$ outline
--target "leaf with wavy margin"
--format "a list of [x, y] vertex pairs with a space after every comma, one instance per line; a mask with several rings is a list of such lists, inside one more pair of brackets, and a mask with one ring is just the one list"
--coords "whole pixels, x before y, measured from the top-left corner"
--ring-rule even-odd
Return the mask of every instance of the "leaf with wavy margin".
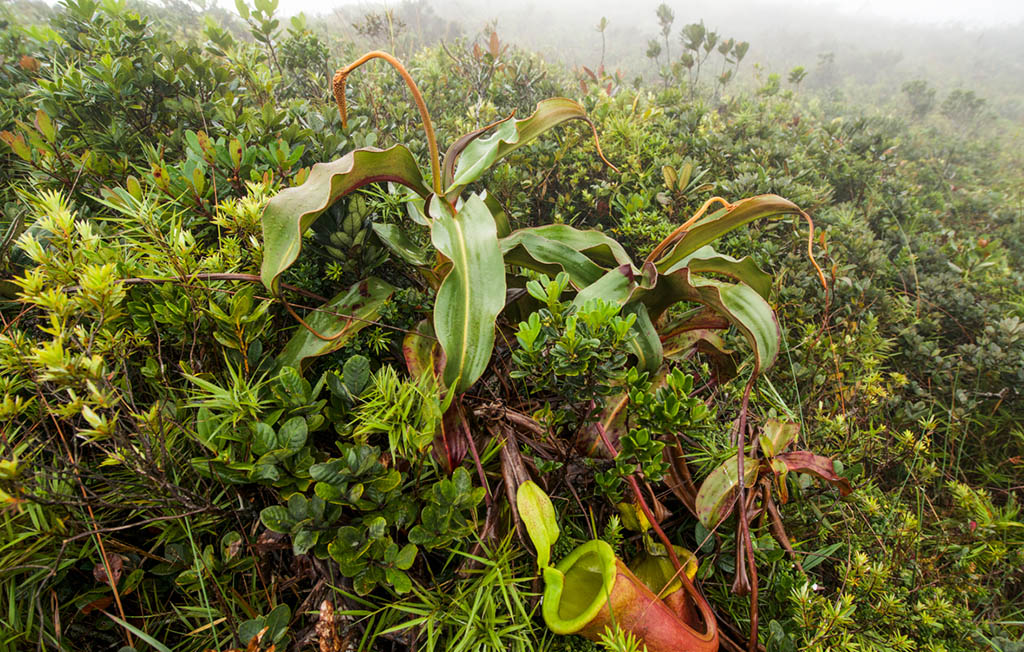
[[500, 159], [537, 138], [547, 131], [567, 121], [576, 120], [586, 121], [593, 129], [593, 124], [580, 104], [567, 98], [551, 98], [538, 103], [535, 112], [526, 119], [503, 121], [496, 125], [494, 133], [484, 138], [474, 137], [467, 142], [461, 152], [449, 152], [445, 164], [449, 166], [458, 158], [454, 173], [445, 189], [445, 195], [450, 198], [458, 194], [463, 187], [477, 179]]
[[[455, 174], [456, 169], [455, 167], [462, 152], [474, 141], [483, 136], [489, 131], [513, 118], [515, 114], [514, 112], [506, 117], [488, 125], [459, 137], [449, 148], [444, 154], [442, 168], [442, 187], [449, 188], [452, 184]], [[449, 200], [453, 200], [452, 196], [448, 195]]]
[[385, 150], [370, 148], [356, 150], [333, 162], [315, 164], [302, 185], [283, 190], [269, 201], [262, 215], [264, 254], [261, 275], [264, 285], [277, 294], [280, 275], [294, 263], [301, 250], [303, 233], [332, 205], [343, 196], [365, 185], [376, 182], [390, 181], [410, 187], [425, 198], [430, 192], [423, 183], [421, 172], [411, 153], [403, 146], [397, 145]]
[[603, 267], [615, 267], [625, 264], [631, 264], [631, 259], [621, 244], [601, 231], [593, 229], [582, 230], [565, 224], [553, 224], [516, 230], [511, 236], [502, 239], [502, 250], [507, 253], [518, 244], [520, 238], [527, 234], [531, 234], [559, 242], [578, 252], [582, 253], [595, 263]]
[[657, 320], [671, 305], [683, 300], [700, 303], [710, 307], [724, 316], [742, 332], [755, 351], [755, 373], [759, 374], [771, 367], [778, 355], [781, 334], [775, 313], [765, 299], [752, 288], [742, 283], [735, 284], [706, 278], [692, 277], [687, 267], [668, 275], [661, 275], [652, 289], [636, 291], [635, 297], [646, 305], [653, 320]]
[[505, 254], [504, 258], [508, 264], [517, 265], [547, 274], [552, 277], [563, 271], [569, 274], [570, 280], [574, 287], [583, 288], [595, 282], [605, 274], [605, 269], [596, 264], [584, 254], [561, 242], [529, 232], [522, 233], [518, 232], [509, 239], [515, 239], [516, 246]]
[[392, 297], [395, 287], [380, 279], [371, 277], [353, 285], [307, 316], [306, 323], [320, 334], [334, 339], [326, 341], [318, 337], [301, 324], [276, 360], [279, 368], [291, 366], [298, 368], [306, 359], [327, 354], [339, 349], [353, 336], [379, 316], [379, 309]]
[[627, 254], [620, 244], [600, 231], [592, 230], [581, 230], [565, 225], [548, 225], [517, 230], [509, 236], [501, 239], [502, 252], [507, 264], [516, 265], [546, 274], [553, 277], [563, 270], [567, 272], [574, 287], [581, 290], [601, 279], [609, 267], [627, 266], [631, 270], [632, 264]]
[[760, 294], [763, 298], [767, 299], [771, 291], [772, 277], [761, 269], [749, 255], [739, 259], [719, 253], [709, 246], [704, 246], [665, 270], [663, 274], [670, 274], [685, 267], [689, 268], [692, 273], [713, 273], [723, 275], [748, 285]]

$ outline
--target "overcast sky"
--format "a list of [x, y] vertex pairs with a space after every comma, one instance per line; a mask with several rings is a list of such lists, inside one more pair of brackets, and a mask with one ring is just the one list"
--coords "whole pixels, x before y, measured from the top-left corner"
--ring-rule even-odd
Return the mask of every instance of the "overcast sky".
[[1004, 26], [1009, 23], [1024, 22], [1024, 0], [969, 0], [965, 1], [943, 0], [797, 0], [795, 4], [805, 3], [836, 7], [843, 13], [870, 15], [904, 21], [933, 23], [960, 23], [974, 27]]
[[[971, 28], [995, 27], [1024, 22], [1024, 0], [792, 0], [782, 3], [777, 0], [726, 0], [712, 4], [739, 7], [746, 5], [769, 6], [775, 4], [786, 4], [790, 6], [813, 5], [835, 8], [842, 13], [865, 17], [872, 16], [917, 23], [944, 24], [958, 23]], [[280, 9], [283, 13], [292, 14], [302, 11], [311, 14], [328, 11], [340, 5], [367, 5], [366, 0], [280, 0]], [[621, 3], [608, 0], [572, 0], [590, 14], [623, 9]], [[631, 4], [633, 11], [649, 13], [644, 7], [649, 4], [652, 9], [660, 0], [635, 0]], [[699, 3], [671, 1], [667, 3], [678, 11], [683, 8], [689, 9]], [[468, 0], [467, 4], [475, 4], [482, 8], [492, 4], [493, 0]], [[385, 4], [398, 5], [401, 0], [383, 0]], [[566, 0], [549, 0], [553, 4], [571, 4]], [[226, 6], [233, 6], [233, 0], [221, 0]], [[527, 0], [520, 0], [525, 7]]]

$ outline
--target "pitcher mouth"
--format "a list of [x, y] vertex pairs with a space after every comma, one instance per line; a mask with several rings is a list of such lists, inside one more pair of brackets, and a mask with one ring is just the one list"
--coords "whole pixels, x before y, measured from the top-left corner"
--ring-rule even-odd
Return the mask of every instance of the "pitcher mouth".
[[608, 600], [617, 575], [615, 554], [610, 545], [602, 540], [593, 540], [579, 546], [555, 566], [544, 568], [545, 586], [542, 611], [545, 622], [552, 631], [558, 634], [571, 634], [580, 630], [596, 616]]

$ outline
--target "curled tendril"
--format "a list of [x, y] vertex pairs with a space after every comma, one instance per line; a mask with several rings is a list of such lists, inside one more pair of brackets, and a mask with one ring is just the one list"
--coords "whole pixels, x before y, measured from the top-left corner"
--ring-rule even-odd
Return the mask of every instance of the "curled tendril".
[[822, 286], [827, 289], [828, 285], [823, 271], [816, 260], [813, 250], [813, 242], [815, 227], [812, 219], [806, 212], [801, 211], [801, 217], [807, 221], [809, 229], [807, 245], [807, 252], [811, 262], [815, 269]]
[[603, 153], [601, 146], [596, 126], [593, 121], [588, 118], [586, 120], [592, 131], [593, 136], [597, 152], [602, 161], [609, 167], [617, 173], [621, 171], [607, 159]]
[[[712, 204], [720, 203], [724, 209], [729, 210], [737, 206], [720, 197], [716, 196], [707, 200], [691, 218], [675, 229], [652, 250], [645, 260], [645, 264], [653, 262], [667, 249], [675, 243], [705, 214]], [[815, 227], [813, 220], [806, 212], [801, 210], [798, 215], [808, 223], [807, 254], [823, 287], [828, 289], [828, 284], [823, 271], [817, 261], [813, 250]]]
[[723, 198], [716, 196], [707, 200], [697, 212], [687, 221], [675, 229], [654, 248], [645, 260], [645, 264], [651, 263], [667, 249], [686, 233], [688, 229], [700, 219], [706, 212], [711, 205], [717, 202], [722, 204], [724, 209], [729, 210], [735, 206]]

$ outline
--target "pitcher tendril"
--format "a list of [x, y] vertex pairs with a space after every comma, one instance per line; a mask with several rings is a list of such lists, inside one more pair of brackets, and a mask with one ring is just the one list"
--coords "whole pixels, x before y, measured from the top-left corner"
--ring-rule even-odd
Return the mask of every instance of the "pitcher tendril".
[[[732, 211], [744, 202], [733, 204], [721, 197], [716, 196], [708, 199], [692, 217], [676, 228], [653, 249], [646, 258], [644, 264], [652, 263], [673, 246], [699, 221], [713, 204], [720, 203], [725, 211]], [[815, 230], [814, 222], [806, 212], [801, 210], [797, 214], [808, 223], [807, 254], [823, 287], [828, 288], [827, 281], [823, 271], [817, 261], [813, 251], [813, 241]]]
[[827, 288], [828, 286], [824, 273], [816, 260], [813, 251], [813, 241], [815, 229], [814, 222], [807, 213], [802, 211], [801, 216], [807, 221], [809, 229], [807, 245], [807, 253], [823, 287]]
[[596, 150], [598, 155], [605, 164], [617, 173], [620, 172], [618, 168], [609, 161], [605, 156], [602, 150], [596, 126], [593, 121], [588, 119], [587, 121], [591, 129], [594, 139]]
[[347, 106], [345, 88], [348, 75], [369, 60], [380, 58], [391, 64], [402, 77], [410, 91], [420, 113], [429, 150], [430, 162], [433, 180], [433, 190], [439, 197], [443, 196], [443, 190], [441, 186], [441, 172], [439, 150], [431, 119], [423, 97], [417, 85], [403, 64], [391, 54], [381, 51], [372, 51], [365, 54], [354, 62], [338, 70], [335, 74], [333, 80], [333, 91], [342, 122], [343, 128], [347, 128]]
[[726, 210], [732, 209], [735, 206], [721, 197], [716, 196], [707, 200], [697, 212], [687, 221], [672, 231], [659, 245], [655, 247], [647, 257], [644, 264], [652, 262], [656, 259], [669, 247], [675, 243], [692, 226], [703, 216], [711, 205], [716, 202], [721, 203]]

